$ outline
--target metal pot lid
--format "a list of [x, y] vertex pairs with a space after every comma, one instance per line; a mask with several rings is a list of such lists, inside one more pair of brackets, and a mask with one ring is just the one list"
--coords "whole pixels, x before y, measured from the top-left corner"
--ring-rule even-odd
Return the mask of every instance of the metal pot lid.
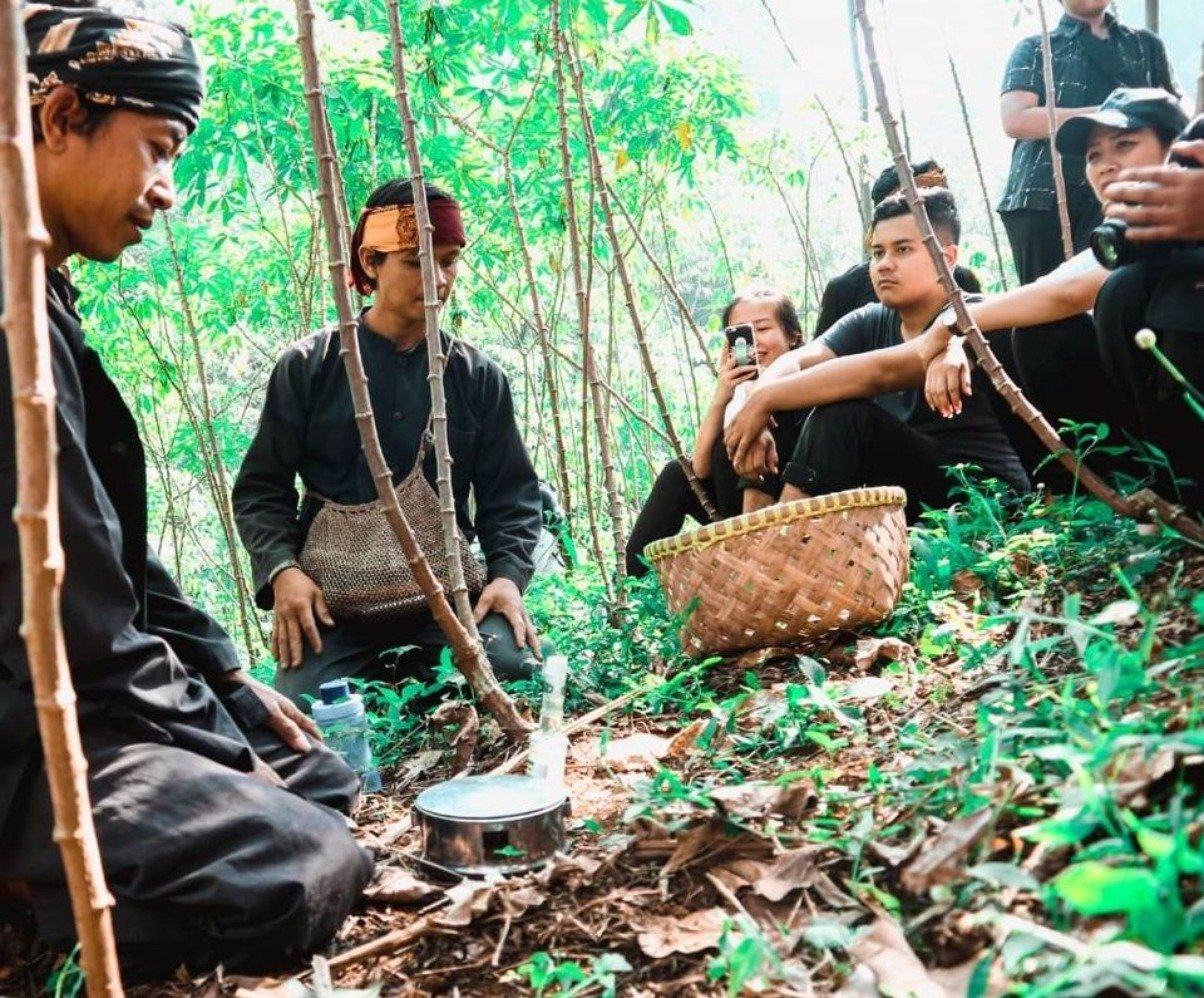
[[421, 793], [415, 803], [415, 809], [429, 816], [454, 820], [487, 821], [514, 819], [555, 810], [568, 798], [565, 790], [546, 781], [523, 775], [484, 775], [451, 780], [432, 786]]

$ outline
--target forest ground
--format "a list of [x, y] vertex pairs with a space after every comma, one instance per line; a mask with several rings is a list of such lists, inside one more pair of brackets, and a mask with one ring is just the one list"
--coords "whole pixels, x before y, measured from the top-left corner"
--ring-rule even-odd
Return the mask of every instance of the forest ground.
[[[1172, 534], [1150, 535], [1093, 501], [1030, 502], [1009, 508], [995, 496], [968, 490], [962, 503], [912, 531], [912, 574], [898, 611], [871, 636], [840, 638], [824, 648], [697, 662], [682, 658], [655, 582], [636, 584], [621, 619], [608, 618], [600, 580], [588, 570], [537, 580], [530, 597], [537, 620], [571, 658], [570, 716], [625, 698], [623, 705], [572, 736], [567, 779], [572, 802], [569, 851], [542, 871], [497, 881], [438, 881], [410, 858], [422, 850], [408, 810], [418, 791], [450, 776], [458, 719], [442, 728], [407, 705], [431, 687], [371, 690], [388, 792], [368, 798], [359, 816], [362, 840], [379, 848], [378, 878], [330, 951], [332, 986], [314, 976], [278, 982], [216, 975], [135, 988], [136, 996], [561, 995], [1017, 995], [1182, 994], [1204, 992], [1201, 787], [1204, 783], [1204, 554]], [[486, 773], [514, 752], [484, 717], [470, 769]], [[391, 933], [404, 937], [379, 955], [341, 960], [337, 955]], [[538, 710], [537, 683], [515, 683], [514, 693]], [[64, 995], [73, 991], [71, 964], [51, 978]], [[449, 672], [435, 686], [451, 700], [459, 688]]]

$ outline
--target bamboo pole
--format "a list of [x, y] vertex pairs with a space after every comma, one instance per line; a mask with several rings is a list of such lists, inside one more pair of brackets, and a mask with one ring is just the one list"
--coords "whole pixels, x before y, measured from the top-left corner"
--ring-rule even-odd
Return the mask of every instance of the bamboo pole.
[[1145, 0], [1145, 13], [1146, 27], [1150, 32], [1158, 33], [1160, 28], [1159, 8], [1159, 4], [1158, 0]]
[[956, 92], [964, 128], [968, 141], [991, 233], [992, 240], [996, 255], [997, 267], [1003, 289], [1008, 291], [1008, 281], [995, 214], [987, 187], [981, 161], [958, 70], [951, 52], [948, 52], [948, 61]]
[[419, 240], [418, 256], [422, 278], [432, 426], [435, 444], [436, 480], [452, 599], [460, 622], [471, 637], [479, 642], [472, 604], [468, 593], [459, 546], [459, 536], [452, 483], [452, 458], [450, 453], [446, 399], [443, 380], [446, 363], [439, 327], [439, 311], [441, 304], [438, 294], [433, 253], [433, 225], [430, 218], [420, 151], [418, 147], [415, 121], [409, 99], [405, 63], [405, 42], [396, 0], [388, 0], [387, 5], [397, 108], [402, 125], [412, 188]]
[[1044, 88], [1046, 93], [1046, 106], [1049, 129], [1049, 144], [1064, 258], [1068, 261], [1074, 254], [1074, 249], [1061, 156], [1056, 144], [1057, 120], [1057, 110], [1051, 40], [1043, 3], [1039, 0], [1036, 5], [1040, 17]]
[[553, 373], [548, 324], [536, 278], [532, 252], [525, 225], [519, 206], [511, 153], [512, 146], [519, 133], [519, 127], [538, 91], [538, 78], [517, 118], [515, 127], [504, 147], [500, 147], [462, 118], [452, 115], [452, 121], [483, 145], [495, 152], [501, 160], [508, 202], [518, 241], [531, 303], [532, 315], [540, 347], [544, 377], [552, 417], [556, 467], [560, 494], [566, 514], [571, 517], [573, 509], [572, 488], [568, 472], [566, 438], [558, 385]]
[[53, 835], [62, 856], [89, 997], [116, 998], [123, 994], [111, 916], [114, 901], [107, 888], [91, 811], [87, 773], [60, 616], [60, 595], [64, 561], [58, 517], [56, 402], [47, 314], [44, 251], [49, 241], [40, 212], [25, 64], [26, 41], [19, 0], [4, 0], [0, 7], [0, 74], [6, 83], [0, 90], [0, 218], [2, 240], [4, 303], [3, 328], [10, 360], [17, 466], [16, 520], [22, 569], [22, 628], [54, 818]]
[[678, 435], [648, 346], [646, 332], [622, 248], [620, 244], [610, 203], [609, 189], [604, 178], [592, 118], [585, 98], [582, 66], [566, 32], [561, 32], [561, 41], [577, 99], [579, 113], [604, 225], [614, 258], [615, 266], [647, 379], [666, 432], [672, 443], [676, 458], [685, 473], [691, 490], [712, 522], [717, 521], [720, 517], [697, 476]]
[[1032, 429], [1041, 441], [1069, 472], [1077, 478], [1091, 494], [1105, 503], [1116, 512], [1140, 521], [1166, 523], [1188, 537], [1204, 543], [1204, 527], [1187, 515], [1181, 507], [1174, 506], [1146, 488], [1125, 498], [1113, 490], [1071, 451], [1041, 413], [1029, 402], [1003, 369], [967, 308], [964, 295], [954, 280], [952, 270], [942, 252], [922, 201], [899, 137], [897, 125], [891, 110], [873, 39], [873, 29], [865, 9], [866, 0], [855, 0], [858, 20], [862, 29], [870, 72], [878, 102], [878, 109], [899, 175], [901, 186], [956, 315], [958, 326], [996, 390], [1005, 398], [1013, 412]]
[[621, 578], [624, 568], [625, 530], [609, 437], [606, 403], [597, 372], [596, 360], [591, 340], [586, 279], [582, 273], [581, 244], [573, 187], [572, 162], [568, 136], [567, 91], [564, 62], [567, 57], [567, 44], [563, 38], [559, 0], [552, 0], [551, 13], [554, 58], [557, 86], [557, 105], [562, 175], [565, 192], [566, 218], [585, 369], [594, 415], [604, 486], [607, 496], [614, 552], [616, 578]]
[[[227, 475], [214, 428], [213, 412], [208, 390], [207, 375], [199, 333], [188, 295], [178, 251], [169, 219], [164, 215], [164, 224], [184, 321], [193, 354], [200, 393], [201, 413], [196, 413], [182, 380], [178, 386], [180, 397], [197, 438], [200, 458], [213, 503], [221, 525], [231, 571], [238, 595], [238, 614], [248, 656], [254, 661], [255, 653], [252, 642], [251, 618], [247, 608], [255, 603], [241, 563]], [[258, 629], [260, 646], [266, 645], [266, 636]]]
[[358, 347], [357, 328], [349, 287], [347, 256], [342, 252], [334, 175], [334, 153], [323, 123], [325, 115], [320, 71], [313, 34], [314, 11], [311, 0], [295, 0], [309, 124], [318, 166], [319, 195], [329, 258], [329, 267], [339, 321], [340, 351], [349, 381], [361, 443], [387, 519], [395, 533], [434, 618], [449, 640], [456, 666], [464, 674], [478, 698], [512, 740], [523, 740], [533, 726], [520, 716], [513, 702], [496, 681], [478, 636], [468, 631], [457, 618], [415, 537], [393, 488], [391, 472], [382, 453], [368, 392], [368, 382]]

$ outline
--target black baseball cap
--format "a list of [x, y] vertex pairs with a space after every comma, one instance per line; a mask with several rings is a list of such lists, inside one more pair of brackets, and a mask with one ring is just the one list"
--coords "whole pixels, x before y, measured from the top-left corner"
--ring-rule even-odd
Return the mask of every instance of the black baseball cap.
[[1056, 133], [1056, 144], [1059, 152], [1068, 155], [1084, 156], [1092, 128], [1097, 125], [1123, 130], [1131, 130], [1146, 127], [1153, 128], [1166, 138], [1171, 139], [1183, 130], [1188, 120], [1177, 98], [1162, 88], [1121, 88], [1113, 90], [1097, 111], [1078, 115], [1065, 121]]

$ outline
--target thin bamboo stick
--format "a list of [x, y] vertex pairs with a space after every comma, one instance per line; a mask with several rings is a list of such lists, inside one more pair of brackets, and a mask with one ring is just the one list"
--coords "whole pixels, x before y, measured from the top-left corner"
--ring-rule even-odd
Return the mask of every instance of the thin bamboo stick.
[[873, 29], [865, 9], [866, 0], [855, 0], [857, 17], [862, 29], [869, 66], [878, 102], [878, 109], [899, 175], [901, 186], [957, 317], [958, 326], [996, 390], [1005, 398], [1013, 412], [1030, 427], [1042, 442], [1091, 494], [1119, 513], [1141, 521], [1166, 523], [1194, 540], [1204, 541], [1204, 528], [1185, 513], [1146, 488], [1125, 498], [1114, 491], [1071, 451], [1041, 413], [1029, 402], [1003, 369], [967, 308], [964, 295], [954, 280], [952, 270], [942, 252], [922, 201], [902, 145], [890, 106], [874, 46]]
[[348, 267], [346, 255], [340, 253], [340, 223], [335, 199], [337, 188], [334, 178], [334, 152], [323, 124], [325, 114], [320, 71], [313, 34], [314, 11], [311, 0], [295, 0], [310, 132], [318, 164], [319, 199], [322, 210], [332, 284], [339, 321], [340, 351], [349, 381], [361, 443], [386, 515], [435, 619], [449, 640], [455, 664], [468, 680], [478, 698], [512, 740], [522, 740], [533, 726], [519, 715], [512, 700], [497, 683], [480, 641], [459, 622], [415, 537], [392, 486], [392, 474], [383, 456], [368, 393], [368, 382], [358, 347], [357, 329], [347, 277]]
[[603, 175], [592, 118], [585, 97], [581, 64], [567, 34], [562, 31], [561, 39], [577, 99], [579, 112], [606, 233], [613, 252], [615, 267], [647, 378], [667, 435], [670, 439], [678, 460], [686, 474], [689, 486], [712, 522], [719, 520], [718, 513], [698, 479], [675, 428], [648, 345], [646, 333], [623, 251], [620, 244], [610, 203], [609, 189]]
[[472, 639], [479, 641], [473, 609], [468, 592], [461, 558], [452, 481], [452, 460], [450, 452], [446, 399], [443, 380], [446, 363], [439, 327], [440, 300], [438, 296], [433, 249], [433, 225], [430, 218], [420, 151], [418, 147], [415, 121], [409, 99], [405, 63], [405, 42], [396, 0], [388, 0], [387, 5], [397, 108], [402, 124], [417, 222], [419, 245], [418, 254], [423, 286], [431, 416], [435, 446], [437, 487], [452, 600], [461, 623]]
[[982, 165], [959, 74], [951, 51], [948, 55], [948, 61], [956, 92], [964, 128], [968, 141], [990, 229], [997, 262], [997, 268], [1003, 289], [1008, 291], [1008, 283], [999, 234], [993, 207], [986, 183]]
[[1051, 39], [1043, 4], [1038, 0], [1037, 5], [1041, 27], [1041, 43], [1043, 67], [1043, 82], [1046, 93], [1046, 105], [1049, 128], [1049, 144], [1064, 258], [1068, 261], [1074, 254], [1073, 238], [1071, 230], [1065, 181], [1060, 153], [1056, 146], [1057, 111]]
[[607, 496], [612, 534], [615, 578], [622, 576], [625, 535], [622, 509], [610, 445], [606, 403], [597, 372], [596, 361], [590, 335], [587, 282], [582, 271], [581, 244], [573, 186], [572, 162], [568, 136], [567, 92], [564, 61], [567, 57], [567, 45], [564, 41], [560, 22], [561, 16], [559, 0], [552, 0], [551, 13], [554, 58], [557, 84], [557, 105], [562, 174], [565, 191], [566, 219], [581, 336], [586, 380], [589, 385], [603, 474], [603, 483]]
[[90, 806], [86, 761], [79, 732], [76, 703], [61, 624], [60, 595], [64, 563], [58, 516], [56, 401], [47, 313], [44, 251], [49, 242], [40, 211], [24, 53], [26, 49], [20, 0], [1, 0], [0, 11], [0, 151], [0, 215], [5, 299], [3, 325], [10, 360], [17, 464], [17, 503], [13, 513], [18, 532], [22, 570], [22, 626], [54, 816], [53, 836], [61, 852], [89, 996], [115, 998], [123, 994], [111, 917], [114, 900], [107, 889]]

